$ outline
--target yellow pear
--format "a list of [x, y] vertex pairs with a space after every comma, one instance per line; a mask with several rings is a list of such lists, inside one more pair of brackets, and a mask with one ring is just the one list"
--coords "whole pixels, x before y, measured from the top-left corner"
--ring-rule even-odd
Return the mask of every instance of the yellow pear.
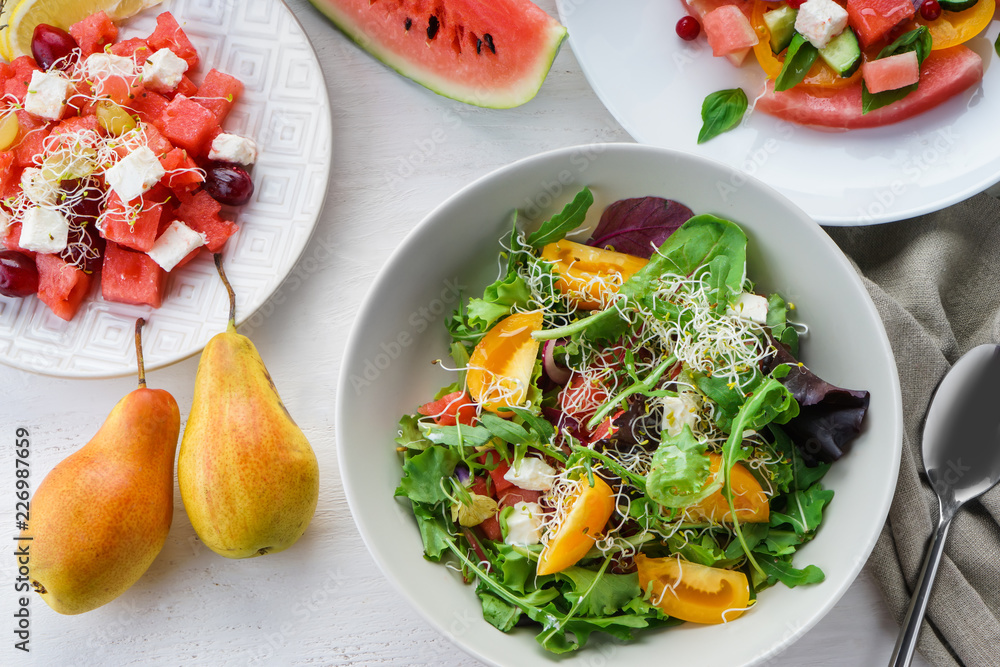
[[206, 346], [199, 361], [191, 410], [183, 435], [178, 462], [178, 479], [181, 496], [189, 519], [202, 542], [216, 553], [229, 558], [247, 558], [285, 550], [301, 537], [314, 514], [318, 499], [319, 475], [317, 459], [307, 439], [287, 411], [256, 348], [249, 339], [235, 331], [235, 296], [222, 268], [220, 255], [216, 255], [216, 265], [231, 299], [227, 331], [215, 335]]
[[98, 432], [85, 446], [56, 465], [44, 479], [31, 500], [28, 528], [21, 532], [18, 551], [27, 555], [32, 586], [52, 609], [63, 614], [78, 614], [100, 607], [122, 594], [140, 578], [161, 551], [171, 524], [173, 509], [173, 466], [181, 422], [176, 401], [166, 390], [146, 389], [141, 351], [142, 318], [136, 322], [136, 341], [139, 387], [123, 398], [113, 409]]

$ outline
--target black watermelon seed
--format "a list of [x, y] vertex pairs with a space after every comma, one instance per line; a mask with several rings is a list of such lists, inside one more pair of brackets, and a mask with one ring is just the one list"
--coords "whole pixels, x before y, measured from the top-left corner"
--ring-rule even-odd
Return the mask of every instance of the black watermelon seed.
[[483, 40], [485, 41], [486, 45], [490, 50], [493, 54], [496, 54], [496, 49], [491, 34], [487, 33], [483, 35]]
[[427, 31], [427, 35], [428, 39], [434, 39], [439, 29], [440, 25], [439, 21], [437, 17], [432, 15], [429, 20]]
[[483, 45], [482, 39], [477, 39], [476, 42], [476, 49], [477, 55], [481, 54], [482, 48], [482, 43]]
[[412, 19], [408, 17], [407, 17], [404, 22], [404, 28], [407, 32], [411, 29], [412, 25]]

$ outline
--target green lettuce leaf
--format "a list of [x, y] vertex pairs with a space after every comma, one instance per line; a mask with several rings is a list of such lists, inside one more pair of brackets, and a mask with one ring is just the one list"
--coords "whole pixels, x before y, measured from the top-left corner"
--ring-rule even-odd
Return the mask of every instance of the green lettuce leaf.
[[721, 481], [706, 488], [706, 481], [709, 474], [710, 460], [706, 452], [707, 443], [697, 441], [686, 424], [678, 437], [670, 437], [665, 431], [659, 446], [652, 456], [651, 467], [646, 479], [646, 487], [647, 495], [662, 506], [673, 508], [681, 508], [693, 504], [717, 491], [721, 486]]
[[417, 503], [434, 504], [448, 499], [441, 487], [440, 481], [451, 476], [460, 458], [449, 447], [431, 446], [422, 452], [406, 459], [403, 464], [403, 477], [394, 495], [398, 497], [406, 497]]

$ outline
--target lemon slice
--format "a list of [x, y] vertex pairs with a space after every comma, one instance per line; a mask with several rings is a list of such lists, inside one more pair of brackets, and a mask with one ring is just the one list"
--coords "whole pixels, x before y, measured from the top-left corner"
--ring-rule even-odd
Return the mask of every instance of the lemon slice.
[[9, 60], [24, 55], [31, 55], [31, 42], [35, 26], [44, 23], [66, 29], [71, 25], [99, 11], [105, 11], [111, 19], [116, 21], [128, 18], [147, 8], [159, 4], [163, 0], [22, 0], [18, 2], [7, 0], [0, 15], [0, 46], [0, 51]]

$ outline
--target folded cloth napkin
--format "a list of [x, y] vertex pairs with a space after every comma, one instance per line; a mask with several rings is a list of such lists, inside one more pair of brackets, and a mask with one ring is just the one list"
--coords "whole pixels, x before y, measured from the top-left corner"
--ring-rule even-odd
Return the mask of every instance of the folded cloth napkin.
[[[826, 230], [855, 264], [883, 320], [895, 355], [902, 392], [904, 427], [901, 467], [889, 516], [868, 564], [892, 613], [901, 621], [909, 602], [929, 540], [938, 519], [938, 503], [924, 473], [920, 450], [923, 420], [934, 388], [953, 363], [965, 352], [982, 343], [1000, 343], [1000, 202], [988, 192], [941, 211], [909, 220], [874, 226]], [[1000, 667], [1000, 486], [986, 494], [965, 505], [953, 522], [917, 649], [935, 666]]]

